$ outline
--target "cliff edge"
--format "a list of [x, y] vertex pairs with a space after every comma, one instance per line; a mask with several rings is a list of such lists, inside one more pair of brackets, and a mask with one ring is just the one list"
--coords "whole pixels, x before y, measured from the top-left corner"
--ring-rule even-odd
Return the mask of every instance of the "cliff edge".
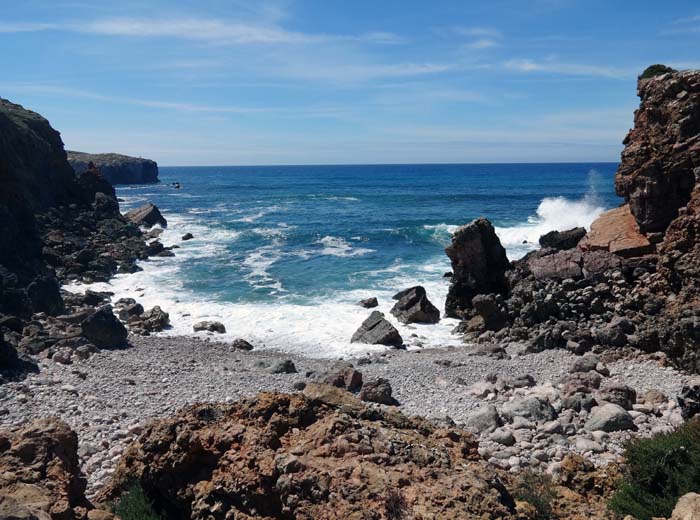
[[141, 184], [158, 182], [158, 165], [154, 160], [132, 157], [113, 153], [97, 154], [91, 154], [74, 151], [68, 151], [68, 161], [77, 174], [81, 174], [89, 169], [90, 162], [99, 169], [104, 178], [113, 185], [122, 184]]

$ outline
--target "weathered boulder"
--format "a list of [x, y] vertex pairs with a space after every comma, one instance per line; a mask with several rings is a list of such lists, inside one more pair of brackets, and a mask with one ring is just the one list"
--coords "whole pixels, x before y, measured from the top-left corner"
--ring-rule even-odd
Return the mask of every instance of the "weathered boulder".
[[239, 350], [250, 351], [254, 349], [254, 346], [250, 343], [244, 339], [240, 338], [236, 338], [231, 344], [231, 345], [235, 350]]
[[126, 450], [111, 482], [100, 494], [100, 500], [114, 500], [134, 479], [140, 483], [148, 497], [170, 518], [296, 518], [302, 520], [342, 518], [438, 518], [448, 520], [467, 518], [515, 519], [514, 500], [486, 463], [479, 460], [473, 435], [455, 428], [441, 428], [421, 418], [409, 418], [394, 410], [371, 409], [351, 394], [338, 388], [310, 383], [303, 392], [291, 395], [266, 393], [231, 405], [200, 405], [184, 409], [176, 415], [147, 425], [141, 437]]
[[475, 295], [493, 293], [505, 295], [508, 291], [508, 283], [504, 273], [511, 268], [506, 253], [491, 223], [487, 219], [481, 218], [457, 229], [452, 236], [452, 244], [445, 250], [451, 261], [453, 274], [449, 291], [446, 299], [445, 308], [447, 316], [459, 318], [464, 316], [465, 312], [472, 308], [472, 299]]
[[336, 363], [326, 372], [319, 374], [315, 377], [316, 381], [322, 383], [327, 384], [353, 392], [359, 391], [363, 385], [363, 380], [362, 373], [355, 369], [353, 365], [348, 362], [341, 361]]
[[502, 296], [494, 294], [483, 295], [475, 295], [472, 299], [472, 303], [474, 310], [483, 322], [483, 327], [485, 330], [498, 331], [505, 327], [508, 322], [508, 316], [503, 304]]
[[490, 433], [494, 431], [502, 425], [502, 421], [495, 406], [491, 405], [484, 405], [466, 418], [465, 425], [467, 428], [481, 434], [486, 433]]
[[670, 520], [700, 520], [700, 494], [694, 493], [687, 493], [679, 498], [674, 509]]
[[373, 311], [352, 336], [351, 341], [353, 343], [378, 344], [390, 346], [399, 347], [403, 345], [403, 340], [397, 329], [387, 320], [385, 319], [384, 314], [378, 311]]
[[[65, 422], [55, 418], [43, 418], [17, 428], [0, 432], [0, 518], [16, 520], [48, 520], [83, 518], [94, 508], [84, 495], [86, 484], [80, 473], [77, 436]], [[105, 511], [99, 511], [103, 516], [98, 517], [107, 520], [115, 517]], [[95, 512], [90, 518], [98, 518]]]
[[582, 267], [583, 258], [581, 253], [576, 250], [563, 250], [552, 254], [542, 255], [533, 255], [528, 259], [527, 264], [530, 270], [537, 280], [552, 279], [558, 280], [569, 279], [577, 279], [581, 278], [583, 274]]
[[392, 397], [393, 391], [389, 381], [384, 378], [378, 378], [378, 379], [364, 383], [358, 397], [363, 401], [395, 406], [398, 405], [398, 401]]
[[225, 326], [221, 323], [217, 321], [212, 321], [206, 320], [194, 324], [192, 329], [196, 332], [203, 332], [201, 331], [218, 333], [222, 334], [226, 332]]
[[89, 169], [91, 163], [100, 170], [105, 179], [113, 185], [122, 184], [141, 184], [158, 182], [158, 167], [156, 162], [148, 159], [132, 157], [114, 153], [92, 154], [74, 151], [67, 151], [68, 162], [78, 175]]
[[589, 431], [601, 431], [610, 432], [626, 430], [635, 430], [636, 428], [632, 416], [622, 407], [616, 404], [604, 404], [606, 405], [596, 407], [592, 409], [590, 416], [584, 427]]
[[504, 404], [500, 411], [502, 415], [512, 420], [517, 417], [521, 417], [533, 421], [550, 421], [556, 418], [557, 414], [548, 399], [535, 395], [531, 395], [515, 399]]
[[639, 226], [631, 212], [629, 205], [626, 204], [620, 207], [604, 212], [592, 223], [590, 231], [577, 245], [583, 251], [589, 251], [604, 250], [625, 257], [639, 256], [654, 252], [656, 247], [640, 231]]
[[403, 323], [437, 323], [440, 319], [440, 311], [428, 300], [425, 289], [421, 286], [417, 286], [400, 292], [393, 296], [393, 300], [398, 300], [391, 310], [391, 314]]
[[128, 334], [127, 330], [124, 326], [116, 317], [113, 313], [111, 305], [105, 305], [96, 311], [81, 322], [82, 334], [86, 338], [97, 347], [104, 348], [114, 348], [125, 344], [127, 339]]
[[539, 237], [539, 245], [544, 248], [550, 248], [558, 250], [565, 250], [574, 248], [586, 234], [585, 228], [581, 227], [578, 227], [564, 231], [551, 231]]
[[139, 226], [151, 227], [159, 224], [162, 227], [167, 227], [167, 222], [158, 209], [154, 204], [149, 203], [141, 207], [131, 210], [124, 215], [129, 221]]
[[636, 402], [637, 395], [635, 390], [627, 385], [617, 382], [608, 382], [601, 386], [599, 390], [595, 394], [596, 401], [600, 403], [610, 403], [615, 404], [627, 410], [631, 410]]

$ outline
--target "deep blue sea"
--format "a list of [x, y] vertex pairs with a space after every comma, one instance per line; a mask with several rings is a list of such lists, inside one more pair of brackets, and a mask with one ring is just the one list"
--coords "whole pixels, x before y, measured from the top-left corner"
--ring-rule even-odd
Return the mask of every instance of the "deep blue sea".
[[[227, 326], [227, 337], [245, 337], [259, 346], [332, 356], [356, 353], [365, 348], [349, 344], [349, 338], [369, 312], [354, 305], [359, 298], [379, 296], [382, 311], [389, 313], [392, 293], [420, 282], [427, 288], [430, 299], [442, 308], [448, 283], [442, 276], [450, 267], [444, 251], [454, 228], [482, 215], [492, 220], [510, 257], [515, 259], [535, 247], [538, 237], [547, 231], [589, 225], [599, 213], [620, 203], [613, 190], [614, 163], [572, 164], [395, 165], [246, 167], [161, 167], [161, 184], [117, 187], [123, 211], [150, 201], [157, 204], [170, 223], [161, 240], [167, 245], [179, 244], [175, 257], [155, 259], [142, 263], [143, 273], [115, 278], [110, 287], [121, 295], [132, 296], [147, 305], [158, 304], [171, 314], [174, 334], [191, 333], [191, 324], [202, 319], [218, 319]], [[449, 333], [452, 319], [437, 326], [399, 327], [403, 335], [416, 345], [450, 344], [456, 340]], [[196, 237], [183, 243], [179, 238], [188, 231]], [[180, 190], [171, 185], [180, 182]]]

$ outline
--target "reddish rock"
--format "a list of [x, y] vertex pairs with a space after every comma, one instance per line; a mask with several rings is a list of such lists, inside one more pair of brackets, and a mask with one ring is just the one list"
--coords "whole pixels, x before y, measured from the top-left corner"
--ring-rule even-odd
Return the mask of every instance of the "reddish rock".
[[630, 206], [626, 204], [620, 207], [610, 210], [600, 215], [593, 223], [590, 230], [577, 246], [583, 251], [589, 251], [604, 250], [625, 257], [638, 256], [653, 252], [655, 248], [646, 237], [640, 232], [640, 228], [630, 210]]

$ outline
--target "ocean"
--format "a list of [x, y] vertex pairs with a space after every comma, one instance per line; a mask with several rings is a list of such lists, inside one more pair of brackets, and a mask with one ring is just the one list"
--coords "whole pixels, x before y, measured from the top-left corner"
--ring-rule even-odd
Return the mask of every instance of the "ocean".
[[[92, 284], [93, 289], [114, 291], [118, 297], [134, 297], [147, 308], [158, 304], [171, 315], [172, 328], [164, 334], [192, 334], [192, 324], [205, 319], [224, 322], [227, 332], [221, 339], [245, 338], [256, 346], [320, 357], [344, 357], [384, 348], [349, 343], [350, 336], [371, 312], [356, 305], [357, 300], [376, 295], [382, 311], [396, 324], [410, 348], [457, 345], [460, 339], [450, 334], [456, 320], [444, 319], [437, 325], [400, 325], [389, 314], [392, 294], [411, 285], [424, 285], [433, 304], [442, 309], [449, 282], [443, 275], [451, 267], [444, 251], [453, 230], [481, 215], [491, 220], [511, 260], [536, 248], [539, 236], [548, 231], [589, 225], [599, 213], [622, 202], [612, 190], [616, 163], [561, 164], [366, 165], [358, 166], [183, 167], [161, 167], [159, 184], [116, 187], [122, 212], [150, 201], [158, 206], [169, 223], [160, 240], [166, 245], [178, 245], [173, 258], [153, 258], [140, 264], [144, 271], [129, 275], [119, 275], [108, 284]], [[182, 234], [193, 233], [193, 240], [181, 241]]]

